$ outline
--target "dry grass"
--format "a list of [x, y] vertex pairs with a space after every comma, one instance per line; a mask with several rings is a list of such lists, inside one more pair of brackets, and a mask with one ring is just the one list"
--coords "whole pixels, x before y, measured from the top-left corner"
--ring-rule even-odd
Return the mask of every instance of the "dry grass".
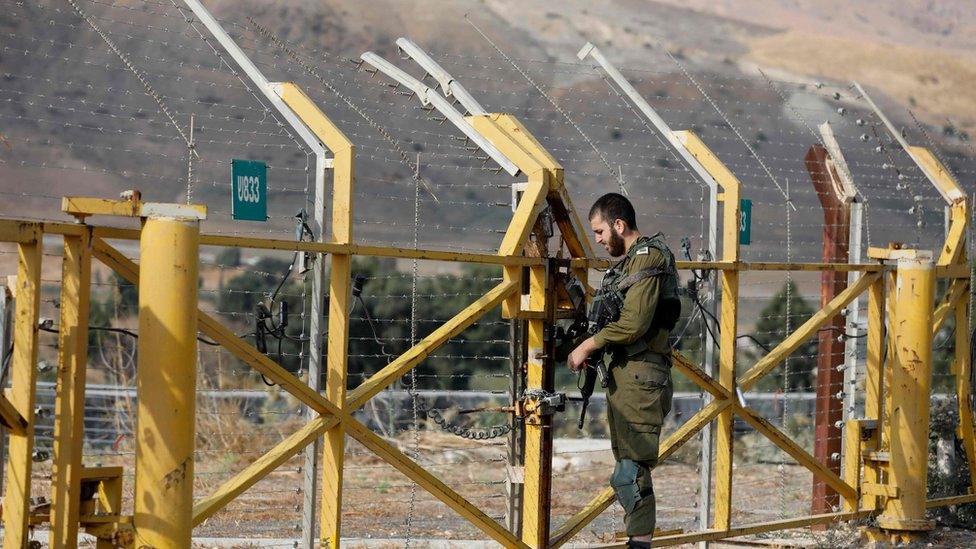
[[976, 126], [976, 104], [972, 92], [976, 83], [976, 61], [972, 57], [940, 50], [934, 50], [793, 31], [751, 39], [749, 58], [762, 66], [769, 66], [804, 75], [847, 81], [856, 80], [868, 87], [881, 90], [891, 98], [916, 112], [924, 121], [942, 126], [948, 116], [963, 129], [971, 133]]

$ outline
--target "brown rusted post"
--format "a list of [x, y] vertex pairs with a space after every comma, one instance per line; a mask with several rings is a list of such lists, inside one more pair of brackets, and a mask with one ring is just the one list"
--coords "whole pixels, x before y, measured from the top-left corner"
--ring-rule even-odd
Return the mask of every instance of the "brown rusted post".
[[[840, 455], [842, 447], [842, 433], [839, 427], [843, 412], [844, 373], [838, 367], [844, 364], [845, 344], [840, 335], [845, 333], [845, 320], [843, 315], [836, 315], [819, 333], [816, 385], [816, 398], [814, 456], [832, 471], [840, 474], [841, 460], [833, 458]], [[822, 145], [814, 145], [806, 154], [805, 163], [824, 212], [822, 262], [847, 263], [850, 228], [850, 203], [846, 199], [829, 154]], [[839, 495], [821, 480], [814, 477], [812, 489], [812, 514], [830, 513], [839, 503]], [[821, 275], [821, 308], [847, 287], [847, 273], [832, 271], [823, 271]]]

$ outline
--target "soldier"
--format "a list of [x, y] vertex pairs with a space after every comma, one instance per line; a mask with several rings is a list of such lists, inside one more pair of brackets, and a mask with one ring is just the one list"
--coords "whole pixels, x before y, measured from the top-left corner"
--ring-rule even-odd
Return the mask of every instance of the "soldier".
[[609, 382], [607, 387], [608, 417], [612, 450], [617, 463], [609, 482], [624, 510], [628, 547], [649, 547], [655, 527], [656, 508], [651, 473], [658, 461], [660, 431], [664, 418], [671, 410], [673, 388], [671, 379], [668, 337], [680, 314], [677, 273], [674, 258], [659, 232], [651, 237], [642, 236], [637, 228], [635, 210], [628, 199], [616, 192], [599, 197], [590, 210], [589, 219], [596, 240], [615, 258], [623, 256], [605, 275], [596, 299], [606, 299], [619, 304], [619, 314], [594, 335], [586, 339], [572, 351], [567, 360], [570, 369], [577, 371], [586, 366], [587, 358], [597, 349], [604, 349], [608, 356]]

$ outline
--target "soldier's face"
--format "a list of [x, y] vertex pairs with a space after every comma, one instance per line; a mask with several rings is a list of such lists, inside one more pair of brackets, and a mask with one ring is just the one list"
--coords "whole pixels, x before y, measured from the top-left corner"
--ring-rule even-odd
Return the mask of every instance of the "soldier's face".
[[604, 220], [603, 215], [595, 215], [590, 219], [591, 227], [595, 236], [596, 242], [604, 247], [611, 257], [618, 257], [624, 254], [625, 250], [625, 244], [623, 238], [613, 225]]

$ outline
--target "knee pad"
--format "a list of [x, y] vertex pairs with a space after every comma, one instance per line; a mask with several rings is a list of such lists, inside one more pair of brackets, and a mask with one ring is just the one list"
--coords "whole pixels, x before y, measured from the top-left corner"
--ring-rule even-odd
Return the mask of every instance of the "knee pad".
[[618, 460], [613, 473], [610, 478], [610, 482], [611, 486], [614, 491], [618, 501], [624, 509], [626, 514], [629, 514], [636, 509], [642, 498], [637, 481], [640, 469], [637, 463], [629, 459]]

